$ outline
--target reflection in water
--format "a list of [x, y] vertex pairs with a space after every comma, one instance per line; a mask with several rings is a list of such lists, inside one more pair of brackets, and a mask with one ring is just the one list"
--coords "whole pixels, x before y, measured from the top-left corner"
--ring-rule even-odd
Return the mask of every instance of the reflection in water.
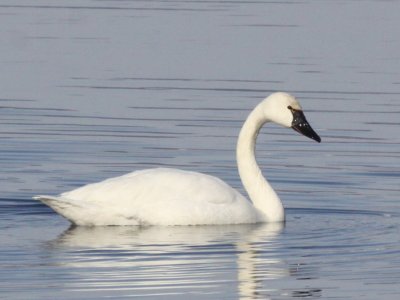
[[[143, 296], [174, 293], [180, 295], [189, 293], [202, 294], [210, 294], [227, 293], [226, 288], [222, 289], [222, 285], [226, 286], [226, 282], [232, 282], [231, 287], [238, 287], [239, 294], [242, 299], [266, 298], [273, 290], [272, 286], [264, 287], [266, 280], [275, 279], [290, 275], [287, 267], [277, 256], [280, 246], [276, 239], [283, 228], [283, 224], [278, 224], [217, 226], [137, 227], [80, 227], [70, 228], [54, 241], [50, 242], [51, 248], [57, 257], [52, 258], [65, 267], [76, 280], [68, 282], [73, 290], [81, 292], [89, 291], [130, 290], [133, 296]], [[231, 270], [237, 268], [237, 276], [233, 278]], [[237, 295], [237, 290], [231, 290], [232, 295]]]
[[263, 281], [271, 279], [276, 279], [288, 275], [288, 271], [280, 260], [279, 258], [260, 257], [265, 250], [265, 246], [271, 245], [272, 247], [274, 238], [283, 230], [283, 223], [273, 223], [271, 224], [267, 224], [254, 230], [245, 238], [236, 243], [236, 247], [238, 251], [237, 266], [238, 264], [238, 280], [239, 294], [241, 299], [264, 299], [272, 289], [263, 290]]
[[[202, 226], [103, 226], [86, 227], [84, 226], [72, 226], [55, 240], [54, 243], [60, 246], [94, 248], [117, 247], [114, 249], [119, 249], [123, 248], [136, 250], [140, 247], [150, 245], [180, 245], [183, 247], [217, 243], [232, 239], [233, 237], [238, 238], [244, 238], [263, 225], [245, 224], [243, 225]], [[266, 230], [270, 227], [264, 224]]]

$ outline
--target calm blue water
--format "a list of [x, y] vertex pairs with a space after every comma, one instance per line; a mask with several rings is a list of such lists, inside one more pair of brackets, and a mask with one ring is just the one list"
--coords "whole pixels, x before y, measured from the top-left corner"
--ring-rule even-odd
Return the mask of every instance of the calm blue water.
[[[287, 299], [397, 299], [400, 292], [400, 148], [399, 128], [400, 98], [400, 65], [399, 4], [395, 1], [97, 1], [10, 1], [0, 2], [0, 298], [5, 299]], [[278, 90], [291, 92], [300, 99], [309, 121], [322, 138], [320, 145], [291, 131], [271, 125], [263, 129], [257, 148], [258, 161], [287, 208], [286, 225], [118, 228], [69, 228], [68, 222], [31, 198], [35, 194], [57, 194], [85, 184], [147, 167], [170, 166], [212, 174], [243, 191], [237, 175], [234, 150], [240, 126], [250, 110], [269, 93]]]

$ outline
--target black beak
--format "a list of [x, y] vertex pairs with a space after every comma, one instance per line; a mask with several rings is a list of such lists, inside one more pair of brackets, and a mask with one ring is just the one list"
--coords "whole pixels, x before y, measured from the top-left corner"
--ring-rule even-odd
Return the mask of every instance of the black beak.
[[318, 142], [321, 142], [321, 138], [318, 135], [312, 128], [309, 124], [304, 115], [303, 111], [299, 110], [292, 109], [293, 117], [292, 125], [291, 127], [296, 131], [303, 135], [312, 139]]

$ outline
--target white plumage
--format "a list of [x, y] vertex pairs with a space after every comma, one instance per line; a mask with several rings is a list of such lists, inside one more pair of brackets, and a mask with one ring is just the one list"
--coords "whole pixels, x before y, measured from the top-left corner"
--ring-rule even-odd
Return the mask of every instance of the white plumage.
[[235, 224], [284, 221], [284, 210], [281, 202], [272, 188], [264, 178], [256, 162], [254, 154], [256, 138], [261, 127], [266, 122], [271, 121], [287, 127], [292, 127], [298, 131], [306, 127], [308, 131], [302, 133], [320, 142], [320, 139], [307, 123], [308, 127], [303, 124], [297, 129], [293, 123], [294, 117], [294, 112], [301, 112], [301, 108], [295, 98], [285, 93], [274, 93], [259, 104], [248, 117], [240, 133], [237, 148], [237, 158], [239, 173], [244, 186], [249, 195], [252, 202], [248, 200], [236, 190], [218, 178], [201, 173], [165, 168], [161, 168], [142, 170], [88, 185], [63, 193], [59, 196], [38, 196], [34, 197], [52, 208], [58, 213], [77, 225], [178, 225]]

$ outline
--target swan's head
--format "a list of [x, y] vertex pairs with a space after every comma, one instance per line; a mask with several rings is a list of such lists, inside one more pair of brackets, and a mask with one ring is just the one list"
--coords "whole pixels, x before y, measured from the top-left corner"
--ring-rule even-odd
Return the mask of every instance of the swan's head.
[[281, 92], [277, 92], [272, 94], [264, 100], [262, 104], [264, 109], [263, 110], [265, 114], [266, 118], [273, 122], [288, 128], [291, 127], [296, 131], [318, 142], [321, 142], [321, 139], [315, 131], [311, 127], [306, 119], [302, 109], [298, 101], [294, 97], [289, 94]]

